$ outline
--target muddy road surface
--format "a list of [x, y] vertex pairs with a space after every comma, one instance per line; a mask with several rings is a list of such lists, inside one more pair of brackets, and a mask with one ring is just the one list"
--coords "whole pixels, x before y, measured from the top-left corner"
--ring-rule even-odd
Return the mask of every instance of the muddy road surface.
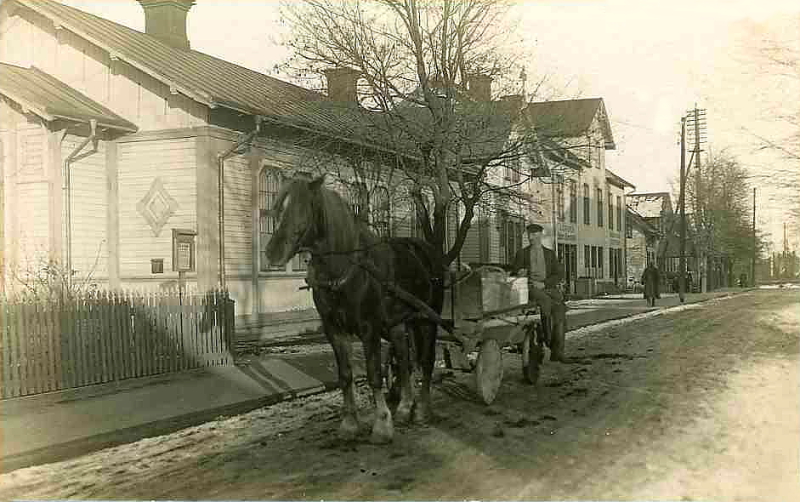
[[496, 402], [488, 407], [475, 400], [470, 373], [447, 376], [436, 387], [434, 396], [438, 417], [428, 426], [397, 427], [394, 444], [375, 447], [367, 442], [371, 412], [364, 388], [360, 388], [363, 432], [358, 442], [343, 442], [336, 438], [340, 401], [339, 393], [323, 394], [216, 421], [168, 435], [110, 449], [65, 462], [20, 470], [0, 476], [1, 499], [335, 499], [714, 500], [800, 500], [800, 391], [798, 369], [800, 330], [800, 293], [796, 291], [757, 291], [595, 329], [582, 329], [568, 337], [567, 354], [582, 358], [575, 364], [546, 363], [536, 388], [522, 382], [519, 355], [506, 354], [504, 381]]

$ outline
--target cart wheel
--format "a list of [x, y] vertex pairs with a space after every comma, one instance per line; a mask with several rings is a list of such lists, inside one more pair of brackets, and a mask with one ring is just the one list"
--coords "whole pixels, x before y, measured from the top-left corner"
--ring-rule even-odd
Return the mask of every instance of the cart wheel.
[[503, 374], [502, 357], [500, 347], [497, 341], [493, 339], [488, 339], [482, 343], [477, 363], [475, 375], [476, 381], [476, 389], [478, 394], [485, 404], [491, 404], [494, 400], [499, 389]]
[[538, 380], [540, 372], [540, 365], [543, 359], [543, 350], [535, 341], [530, 333], [525, 336], [522, 346], [522, 367], [523, 377], [526, 382], [532, 385], [536, 384]]

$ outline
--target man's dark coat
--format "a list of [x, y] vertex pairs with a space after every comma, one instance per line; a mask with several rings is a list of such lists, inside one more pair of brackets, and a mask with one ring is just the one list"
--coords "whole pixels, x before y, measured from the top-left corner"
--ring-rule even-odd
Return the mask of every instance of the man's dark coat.
[[[558, 261], [556, 253], [546, 247], [542, 246], [545, 260], [546, 276], [544, 283], [546, 289], [553, 289], [558, 284], [563, 281], [565, 274], [563, 265]], [[524, 247], [517, 252], [513, 261], [513, 274], [523, 268], [529, 271], [530, 267], [530, 245]]]
[[660, 293], [659, 289], [660, 281], [660, 273], [658, 269], [651, 264], [644, 270], [641, 280], [644, 287], [644, 298], [646, 299], [650, 297], [660, 298]]

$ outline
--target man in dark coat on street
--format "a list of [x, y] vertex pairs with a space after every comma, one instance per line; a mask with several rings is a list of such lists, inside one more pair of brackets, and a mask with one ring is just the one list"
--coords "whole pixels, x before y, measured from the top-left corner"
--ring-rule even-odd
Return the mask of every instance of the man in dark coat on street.
[[660, 297], [659, 287], [660, 283], [660, 271], [650, 262], [645, 269], [642, 276], [641, 281], [644, 287], [644, 297], [651, 306], [655, 306], [655, 300]]
[[566, 319], [566, 307], [563, 296], [558, 286], [564, 279], [564, 269], [555, 252], [543, 246], [541, 242], [543, 226], [533, 223], [526, 227], [529, 244], [518, 251], [515, 256], [512, 267], [518, 276], [527, 276], [528, 282], [529, 302], [535, 301], [541, 308], [543, 315], [543, 324], [549, 328], [556, 327], [560, 329], [550, 329], [550, 361], [567, 362], [564, 353], [565, 344], [564, 335]]

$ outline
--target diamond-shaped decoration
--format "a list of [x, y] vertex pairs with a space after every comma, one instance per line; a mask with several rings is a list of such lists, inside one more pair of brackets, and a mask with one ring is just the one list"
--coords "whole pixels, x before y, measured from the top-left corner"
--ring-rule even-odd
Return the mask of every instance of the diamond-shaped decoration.
[[158, 236], [162, 228], [179, 207], [178, 203], [171, 197], [164, 187], [161, 178], [157, 177], [153, 181], [147, 194], [141, 199], [137, 205], [137, 210], [145, 219], [153, 232], [154, 236]]

